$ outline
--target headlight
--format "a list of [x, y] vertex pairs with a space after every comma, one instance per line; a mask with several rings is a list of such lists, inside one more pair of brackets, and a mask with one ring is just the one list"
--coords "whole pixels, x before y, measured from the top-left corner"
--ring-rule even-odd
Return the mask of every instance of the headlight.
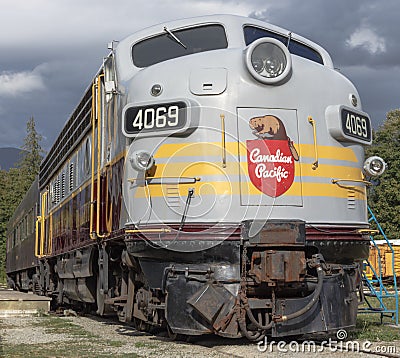
[[291, 57], [289, 51], [284, 45], [284, 44], [277, 40], [272, 38], [262, 38], [253, 42], [246, 50], [246, 64], [249, 71], [252, 76], [259, 81], [266, 84], [278, 84], [285, 80], [291, 72]]
[[381, 158], [377, 156], [372, 156], [365, 160], [363, 168], [365, 172], [371, 176], [379, 176], [383, 174], [385, 170], [387, 165], [382, 158]]
[[135, 151], [130, 158], [130, 161], [132, 168], [138, 171], [145, 171], [150, 169], [154, 164], [154, 159], [152, 155], [149, 152], [145, 151]]

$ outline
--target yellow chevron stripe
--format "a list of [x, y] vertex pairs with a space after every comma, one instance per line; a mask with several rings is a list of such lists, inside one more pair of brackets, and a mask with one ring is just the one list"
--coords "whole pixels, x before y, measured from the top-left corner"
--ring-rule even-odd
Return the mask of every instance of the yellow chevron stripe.
[[[243, 176], [248, 177], [248, 168], [246, 163], [228, 162], [226, 168], [222, 168], [222, 162], [175, 162], [178, 157], [202, 157], [209, 158], [221, 155], [221, 144], [217, 142], [202, 142], [198, 143], [163, 144], [155, 154], [155, 158], [166, 159], [174, 157], [173, 163], [160, 164], [156, 165], [155, 177], [189, 177], [220, 176], [221, 180], [208, 182], [201, 181], [189, 186], [195, 188], [197, 195], [248, 195], [255, 196], [264, 195], [250, 182], [228, 181], [227, 174], [232, 176], [239, 175], [239, 170]], [[351, 179], [362, 179], [361, 169], [343, 166], [320, 164], [317, 170], [312, 170], [312, 165], [295, 162], [295, 172], [298, 176], [309, 177]], [[349, 187], [343, 187], [333, 184], [307, 182], [301, 183], [295, 182], [283, 196], [303, 196], [307, 197], [324, 196], [339, 198], [348, 198]], [[330, 146], [318, 146], [319, 158], [348, 161], [356, 163], [358, 159], [352, 149]], [[166, 185], [151, 185], [147, 188], [137, 188], [134, 194], [135, 198], [144, 198], [149, 194], [153, 197], [167, 196]], [[241, 156], [247, 156], [247, 151], [244, 143], [226, 142], [227, 153], [237, 158], [238, 148]], [[296, 145], [300, 156], [314, 158], [314, 146], [310, 144]], [[366, 200], [366, 192], [365, 187], [361, 186], [354, 187], [355, 199]], [[185, 197], [187, 193], [188, 185], [180, 185], [175, 187], [180, 196]], [[227, 181], [223, 181], [225, 177]]]
[[[176, 193], [183, 197], [187, 197], [188, 187], [195, 188], [195, 195], [214, 195], [212, 196], [240, 195], [240, 185], [242, 190], [242, 195], [248, 195], [255, 196], [264, 195], [251, 183], [227, 182], [198, 182], [194, 184], [182, 184], [176, 187]], [[303, 197], [323, 197], [348, 198], [349, 189], [340, 187], [336, 184], [312, 183], [299, 183], [295, 182], [283, 196], [300, 196], [303, 190]], [[153, 197], [168, 197], [167, 190], [168, 185], [150, 185], [146, 188], [140, 186], [131, 193], [136, 198], [145, 198], [149, 194]], [[354, 190], [355, 199], [366, 200], [366, 188], [358, 185]]]
[[[194, 142], [192, 143], [180, 143], [164, 144], [159, 147], [154, 156], [156, 158], [165, 158], [185, 156], [193, 157], [198, 156], [202, 156], [206, 157], [213, 156], [221, 156], [221, 142]], [[338, 160], [344, 160], [354, 162], [358, 161], [354, 152], [351, 148], [347, 148], [332, 146], [328, 146], [318, 145], [318, 153], [320, 158]], [[237, 156], [238, 148], [241, 156], [247, 156], [246, 143], [230, 142], [226, 142], [226, 148], [227, 154]], [[314, 144], [294, 144], [299, 153], [300, 157], [305, 157], [314, 158]]]
[[[157, 164], [154, 176], [159, 177], [179, 177], [183, 176], [190, 177], [213, 176], [239, 175], [239, 171], [243, 175], [247, 177], [248, 173], [247, 163], [240, 163], [240, 170], [237, 162], [227, 162], [226, 168], [222, 168], [222, 162], [179, 162], [171, 161], [171, 163], [161, 164]], [[317, 170], [313, 170], [311, 163], [302, 163], [302, 164], [295, 162], [295, 172], [297, 176], [308, 177], [338, 178], [345, 179], [363, 179], [361, 169], [352, 167], [330, 165], [324, 164], [320, 164]]]

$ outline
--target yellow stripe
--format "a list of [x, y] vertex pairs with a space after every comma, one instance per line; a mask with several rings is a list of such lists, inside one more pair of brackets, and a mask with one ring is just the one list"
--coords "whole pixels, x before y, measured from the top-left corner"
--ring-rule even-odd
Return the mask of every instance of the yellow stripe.
[[[226, 169], [222, 167], [221, 162], [179, 162], [171, 161], [171, 163], [161, 164], [157, 164], [156, 167], [155, 177], [190, 177], [213, 176], [239, 175], [239, 170], [244, 176], [248, 177], [248, 170], [247, 163], [245, 162], [240, 163], [240, 170], [237, 162], [227, 162]], [[321, 164], [317, 170], [312, 170], [311, 164], [299, 163], [295, 162], [295, 173], [297, 176], [308, 177], [319, 177], [335, 179], [335, 178], [348, 179], [362, 179], [362, 173], [359, 168]]]
[[[176, 187], [176, 194], [184, 198], [188, 193], [188, 188], [195, 188], [195, 195], [213, 195], [217, 196], [230, 195], [249, 195], [254, 196], [264, 195], [251, 183], [227, 182], [198, 182], [194, 184], [183, 184]], [[294, 182], [287, 192], [282, 196], [301, 196], [303, 192], [303, 197], [323, 197], [348, 198], [348, 188], [342, 188], [334, 184], [325, 183], [302, 183]], [[146, 198], [149, 194], [153, 197], [168, 197], [167, 189], [168, 185], [149, 185], [147, 188], [139, 186], [136, 190], [132, 190], [132, 195], [136, 198]], [[366, 200], [366, 191], [363, 186], [354, 187], [355, 199]], [[240, 188], [240, 184], [242, 189], [242, 194]]]
[[[357, 158], [353, 150], [349, 148], [338, 147], [332, 146], [328, 146], [318, 145], [318, 157], [320, 158], [336, 160], [342, 160], [354, 162], [358, 162]], [[294, 145], [297, 150], [299, 154], [300, 158], [305, 157], [314, 159], [315, 155], [314, 144], [295, 144]], [[240, 149], [240, 156], [247, 156], [247, 149], [245, 144], [241, 142]]]
[[[337, 160], [342, 160], [354, 162], [359, 162], [353, 150], [349, 148], [337, 147], [333, 146], [329, 146], [317, 145], [319, 158], [323, 158]], [[295, 147], [299, 149], [299, 153], [300, 157], [309, 157], [314, 158], [314, 144], [304, 144], [296, 145], [295, 143]]]
[[[238, 182], [234, 183], [230, 182], [212, 182], [202, 183], [196, 182], [198, 183], [185, 185], [187, 184], [180, 185], [176, 187], [176, 194], [179, 193], [179, 196], [184, 197], [188, 196], [188, 188], [195, 188], [195, 195], [217, 195], [219, 196], [224, 195], [228, 195], [239, 194], [240, 190], [239, 187]], [[168, 197], [167, 188], [170, 186], [166, 185], [149, 185], [147, 188], [143, 187], [139, 187], [133, 191], [135, 198], [141, 198], [148, 197], [148, 193], [150, 193], [151, 197]]]
[[[220, 176], [221, 180], [228, 175], [239, 175], [239, 170], [243, 176], [248, 177], [248, 167], [246, 162], [241, 162], [239, 167], [237, 162], [227, 162], [226, 168], [222, 168], [221, 161], [211, 162], [174, 162], [163, 164], [157, 164], [155, 177], [189, 177]], [[164, 158], [162, 159], [185, 157], [204, 157], [221, 156], [221, 143], [205, 142], [203, 143], [167, 144], [162, 145], [155, 154], [155, 158]], [[206, 195], [264, 195], [250, 182], [229, 182], [227, 177], [227, 182], [219, 181], [204, 182], [204, 180], [190, 186], [195, 188], [197, 194]], [[359, 168], [352, 167], [321, 164], [317, 170], [312, 170], [311, 164], [307, 164], [295, 162], [295, 174], [302, 177], [354, 179], [362, 179], [362, 174]], [[340, 198], [347, 198], [349, 193], [348, 189], [330, 183], [294, 182], [284, 196], [303, 196], [307, 197], [324, 196]], [[357, 158], [352, 149], [329, 146], [318, 146], [319, 156], [323, 158], [348, 161], [357, 163]], [[165, 185], [150, 185], [148, 189], [138, 188], [135, 192], [134, 197], [146, 197], [148, 190], [152, 197], [167, 196]], [[247, 156], [247, 151], [244, 143], [226, 142], [227, 152], [237, 157], [238, 145], [241, 156]], [[296, 145], [301, 157], [314, 157], [314, 148], [312, 144]], [[356, 186], [354, 195], [356, 199], [366, 200], [365, 186]], [[188, 185], [179, 185], [177, 189], [183, 198], [187, 195]]]
[[[203, 156], [208, 157], [213, 156], [217, 156], [221, 157], [221, 142], [195, 142], [191, 143], [181, 143], [165, 144], [161, 145], [153, 157], [158, 158], [165, 158], [185, 156]], [[238, 142], [226, 142], [226, 152], [232, 155], [237, 156], [238, 146]]]
[[[154, 155], [155, 158], [165, 158], [187, 156], [193, 157], [200, 156], [208, 157], [211, 156], [221, 156], [221, 143], [217, 142], [203, 142], [195, 143], [183, 143], [164, 144], [160, 146]], [[318, 145], [318, 151], [319, 157], [322, 158], [337, 160], [344, 160], [354, 162], [358, 161], [354, 152], [351, 148], [347, 148], [332, 146], [328, 146]], [[238, 148], [241, 156], [246, 156], [247, 154], [246, 144], [241, 142], [226, 142], [226, 150], [228, 154], [237, 156]], [[314, 158], [314, 144], [294, 144], [299, 153], [300, 157], [305, 157]]]

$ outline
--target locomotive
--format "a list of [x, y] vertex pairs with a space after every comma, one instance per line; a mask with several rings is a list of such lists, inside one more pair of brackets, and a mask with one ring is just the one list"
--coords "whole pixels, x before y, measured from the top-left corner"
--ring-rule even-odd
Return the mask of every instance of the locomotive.
[[328, 53], [312, 41], [279, 27], [251, 18], [227, 15], [215, 15], [174, 21], [150, 27], [109, 45], [110, 52], [42, 163], [39, 176], [9, 224], [7, 254], [7, 276], [12, 286], [53, 297], [56, 303], [95, 308], [98, 315], [116, 314], [121, 321], [134, 324], [139, 330], [164, 327], [172, 338], [208, 334], [259, 341], [267, 334], [276, 337], [317, 333], [329, 333], [354, 326], [362, 287], [360, 269], [362, 260], [368, 258], [369, 242], [366, 197], [367, 177], [381, 173], [385, 164], [378, 156], [364, 161], [363, 146], [371, 144], [371, 120], [361, 107], [359, 95], [352, 83], [336, 70]]

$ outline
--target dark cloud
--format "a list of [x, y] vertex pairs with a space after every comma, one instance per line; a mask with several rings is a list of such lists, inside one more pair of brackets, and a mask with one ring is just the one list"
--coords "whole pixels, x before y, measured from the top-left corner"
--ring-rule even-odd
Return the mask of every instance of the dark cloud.
[[78, 3], [67, 0], [52, 1], [48, 0], [16, 0], [2, 6], [0, 17], [0, 42], [1, 46], [0, 67], [0, 77], [5, 74], [18, 76], [19, 81], [26, 79], [25, 88], [19, 83], [14, 83], [13, 93], [4, 93], [5, 83], [0, 83], [0, 146], [21, 146], [25, 131], [25, 122], [34, 115], [38, 129], [44, 136], [44, 147], [49, 148], [100, 66], [102, 59], [107, 53], [107, 42], [120, 39], [141, 28], [172, 19], [215, 13], [234, 13], [256, 17], [293, 31], [318, 43], [330, 53], [336, 66], [355, 84], [360, 93], [364, 109], [370, 113], [376, 128], [384, 120], [386, 112], [400, 106], [398, 95], [400, 87], [396, 80], [399, 76], [400, 41], [398, 41], [398, 15], [400, 8], [398, 0], [379, 2], [372, 0], [309, 0], [305, 1], [295, 0], [209, 0], [177, 2], [173, 0], [142, 2], [135, 0], [115, 0], [119, 4], [111, 11], [109, 1], [89, 0]]
[[[0, 16], [0, 42], [1, 46], [0, 67], [0, 81], [5, 74], [10, 77], [14, 76], [19, 82], [13, 84], [13, 93], [4, 93], [0, 82], [0, 147], [12, 146], [21, 147], [25, 133], [25, 124], [30, 117], [34, 116], [38, 130], [44, 137], [42, 144], [46, 149], [50, 147], [75, 107], [100, 66], [103, 58], [108, 52], [107, 43], [113, 40], [119, 40], [142, 28], [173, 19], [215, 13], [233, 13], [245, 15], [251, 12], [253, 1], [219, 0], [210, 0], [179, 2], [169, 0], [145, 2], [137, 0], [115, 0], [111, 6], [109, 1], [99, 0], [87, 0], [83, 1], [59, 0], [55, 1], [45, 0], [15, 0], [2, 5]], [[29, 86], [22, 86], [23, 78]], [[36, 73], [39, 77], [31, 75]]]
[[398, 16], [400, 9], [400, 2], [396, 0], [389, 0], [382, 2], [377, 2], [373, 0], [337, 0], [333, 1], [313, 0], [302, 1], [290, 0], [283, 0], [279, 2], [272, 2], [266, 10], [253, 12], [250, 16], [267, 21], [297, 33], [318, 43], [330, 53], [336, 67], [356, 85], [361, 97], [364, 110], [370, 113], [374, 127], [378, 127], [384, 120], [387, 112], [392, 109], [400, 107], [400, 85], [398, 80], [400, 72], [400, 42], [398, 38], [399, 27]]
[[382, 124], [386, 117], [386, 113], [393, 109], [400, 108], [400, 99], [399, 95], [400, 91], [400, 67], [394, 67], [388, 70], [387, 68], [377, 68], [362, 66], [353, 66], [351, 67], [343, 67], [341, 71], [345, 76], [352, 79], [352, 80], [357, 86], [362, 102], [363, 108], [369, 113], [375, 128]]

